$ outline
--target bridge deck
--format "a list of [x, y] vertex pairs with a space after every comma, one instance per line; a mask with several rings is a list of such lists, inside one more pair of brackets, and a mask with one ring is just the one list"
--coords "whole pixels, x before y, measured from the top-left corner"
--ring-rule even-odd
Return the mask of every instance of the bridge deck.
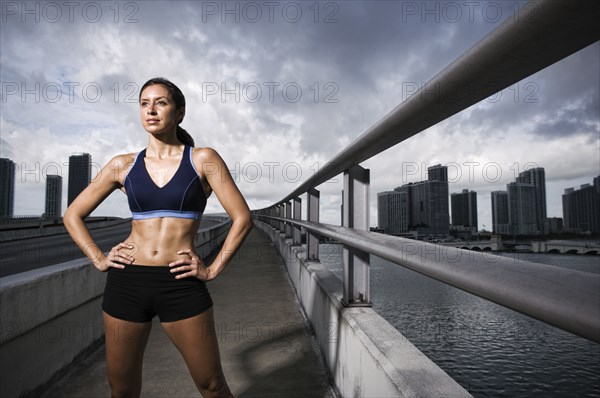
[[[240, 397], [334, 397], [323, 363], [317, 351], [313, 338], [301, 313], [281, 259], [266, 236], [257, 229], [253, 229], [240, 251], [218, 279], [210, 283], [209, 287], [215, 303], [215, 315], [224, 371], [234, 395]], [[159, 397], [194, 397], [199, 396], [183, 360], [162, 329], [159, 322], [155, 319], [144, 359], [143, 387], [142, 396], [150, 398]], [[103, 347], [87, 359], [79, 364], [69, 374], [46, 391], [42, 397], [110, 397]]]

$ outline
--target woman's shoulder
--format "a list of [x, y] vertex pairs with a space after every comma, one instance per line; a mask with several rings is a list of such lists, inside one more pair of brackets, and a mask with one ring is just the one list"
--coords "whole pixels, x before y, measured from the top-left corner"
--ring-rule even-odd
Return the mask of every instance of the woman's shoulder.
[[221, 159], [219, 154], [214, 148], [210, 147], [194, 147], [192, 150], [192, 155], [195, 161], [206, 162], [213, 161]]
[[117, 155], [110, 159], [107, 166], [114, 170], [126, 170], [130, 168], [134, 163], [139, 152], [133, 152], [129, 153], [125, 153]]
[[210, 147], [201, 147], [197, 148], [193, 148], [192, 157], [195, 168], [198, 170], [201, 177], [206, 178], [219, 173], [226, 169], [225, 163], [216, 150]]

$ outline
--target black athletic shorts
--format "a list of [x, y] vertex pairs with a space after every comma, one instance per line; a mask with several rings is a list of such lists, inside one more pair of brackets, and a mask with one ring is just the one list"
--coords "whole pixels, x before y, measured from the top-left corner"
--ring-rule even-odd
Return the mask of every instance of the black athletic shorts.
[[162, 322], [171, 322], [195, 316], [211, 308], [213, 303], [205, 282], [193, 277], [189, 277], [182, 279], [175, 279], [176, 273], [170, 273], [171, 267], [165, 266], [125, 265], [124, 269], [109, 267], [102, 305], [102, 309], [108, 314], [119, 319], [135, 322], [150, 322], [156, 314]]

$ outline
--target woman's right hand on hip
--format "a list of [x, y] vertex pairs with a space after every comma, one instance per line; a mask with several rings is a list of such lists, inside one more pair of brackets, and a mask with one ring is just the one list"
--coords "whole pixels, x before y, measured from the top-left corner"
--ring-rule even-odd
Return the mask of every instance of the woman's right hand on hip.
[[129, 251], [134, 250], [134, 246], [131, 244], [122, 242], [117, 245], [113, 247], [110, 251], [107, 256], [98, 263], [94, 264], [99, 270], [103, 272], [107, 270], [112, 267], [121, 269], [125, 268], [125, 264], [131, 264], [134, 262], [135, 258], [128, 253], [122, 250]]

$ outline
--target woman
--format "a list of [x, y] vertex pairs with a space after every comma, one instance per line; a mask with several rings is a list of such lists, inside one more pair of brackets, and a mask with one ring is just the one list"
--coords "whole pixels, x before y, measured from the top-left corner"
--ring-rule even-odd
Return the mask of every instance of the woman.
[[[113, 397], [139, 397], [141, 392], [143, 354], [150, 331], [152, 318], [157, 314], [166, 333], [181, 353], [197, 387], [204, 397], [232, 396], [222, 371], [214, 326], [212, 301], [204, 283], [216, 278], [228, 263], [252, 227], [251, 216], [247, 205], [232, 179], [227, 167], [217, 152], [210, 148], [193, 148], [193, 139], [179, 125], [185, 116], [185, 97], [174, 84], [162, 78], [148, 80], [141, 88], [139, 101], [142, 124], [148, 135], [148, 146], [144, 151], [116, 156], [104, 167], [96, 178], [71, 204], [64, 215], [64, 222], [70, 235], [99, 271], [108, 272], [102, 307], [105, 335], [108, 377]], [[132, 229], [128, 238], [104, 255], [92, 238], [83, 220], [116, 188], [126, 192], [132, 215]], [[205, 265], [195, 252], [195, 239], [207, 198], [213, 191], [232, 220], [231, 227], [220, 252], [209, 266]]]

